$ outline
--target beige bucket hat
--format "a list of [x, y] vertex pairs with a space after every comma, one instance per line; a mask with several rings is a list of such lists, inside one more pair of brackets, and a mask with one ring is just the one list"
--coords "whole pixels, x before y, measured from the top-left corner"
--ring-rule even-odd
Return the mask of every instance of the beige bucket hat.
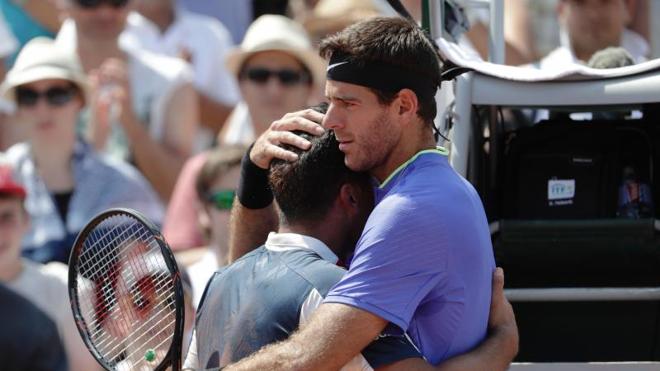
[[278, 15], [263, 15], [258, 18], [250, 25], [240, 46], [232, 50], [228, 55], [226, 61], [227, 68], [237, 77], [240, 72], [241, 68], [246, 59], [255, 53], [265, 51], [282, 51], [292, 55], [302, 62], [311, 72], [315, 84], [322, 84], [325, 79], [325, 61], [317, 54], [304, 28], [294, 21], [286, 17]]
[[72, 51], [57, 46], [53, 40], [45, 37], [38, 37], [33, 39], [24, 46], [18, 55], [14, 65], [8, 72], [4, 81], [0, 87], [0, 96], [9, 101], [15, 102], [14, 92], [16, 87], [33, 82], [48, 79], [60, 79], [70, 81], [78, 86], [85, 97], [88, 97], [89, 88], [86, 76], [80, 65], [77, 55]]

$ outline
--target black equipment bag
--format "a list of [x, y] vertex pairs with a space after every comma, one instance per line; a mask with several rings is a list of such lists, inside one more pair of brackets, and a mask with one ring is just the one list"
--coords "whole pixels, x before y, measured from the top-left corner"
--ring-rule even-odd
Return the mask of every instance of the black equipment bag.
[[624, 169], [633, 169], [639, 181], [649, 185], [652, 181], [652, 142], [647, 132], [639, 125], [623, 122], [580, 122], [568, 121], [547, 121], [531, 127], [521, 129], [508, 135], [504, 159], [504, 179], [502, 191], [501, 216], [505, 219], [541, 220], [591, 219], [616, 217], [618, 205], [619, 189], [622, 185]]

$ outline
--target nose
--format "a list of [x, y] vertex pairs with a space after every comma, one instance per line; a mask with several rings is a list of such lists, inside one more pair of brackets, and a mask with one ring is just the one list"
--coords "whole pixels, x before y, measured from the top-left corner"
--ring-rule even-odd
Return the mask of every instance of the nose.
[[330, 103], [327, 111], [323, 119], [322, 124], [323, 127], [328, 130], [335, 130], [343, 127], [343, 120], [342, 116], [337, 107], [337, 106], [332, 103]]

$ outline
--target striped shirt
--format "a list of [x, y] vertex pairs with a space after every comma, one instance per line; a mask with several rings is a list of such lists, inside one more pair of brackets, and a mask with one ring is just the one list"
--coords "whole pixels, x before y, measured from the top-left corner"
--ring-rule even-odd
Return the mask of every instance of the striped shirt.
[[28, 194], [24, 204], [31, 218], [30, 232], [26, 233], [23, 242], [23, 255], [41, 262], [55, 261], [68, 262], [69, 251], [78, 232], [97, 214], [111, 207], [128, 207], [138, 210], [155, 223], [161, 223], [164, 211], [159, 199], [145, 178], [134, 168], [126, 163], [101, 157], [85, 142], [77, 141], [71, 161], [74, 180], [74, 189], [70, 199], [66, 221], [61, 220], [53, 197], [40, 175], [30, 151], [30, 144], [20, 143], [13, 146], [6, 153], [8, 161], [12, 164], [17, 180], [23, 184]]

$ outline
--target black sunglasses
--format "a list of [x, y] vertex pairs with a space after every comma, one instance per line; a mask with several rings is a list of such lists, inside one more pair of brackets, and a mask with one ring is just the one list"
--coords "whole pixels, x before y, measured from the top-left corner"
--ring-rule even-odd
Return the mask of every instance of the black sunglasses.
[[283, 86], [292, 86], [301, 83], [308, 83], [310, 80], [309, 74], [303, 71], [297, 71], [289, 69], [271, 70], [264, 68], [248, 68], [243, 72], [242, 76], [258, 84], [264, 84], [273, 76], [275, 76]]
[[49, 105], [54, 106], [62, 106], [71, 101], [75, 94], [75, 87], [71, 86], [66, 87], [56, 86], [57, 87], [52, 87], [44, 91], [38, 91], [34, 89], [25, 87], [17, 87], [15, 93], [17, 105], [25, 107], [31, 107], [36, 105], [41, 97], [45, 98]]
[[102, 4], [106, 4], [112, 7], [117, 8], [121, 8], [125, 6], [130, 0], [76, 0], [76, 2], [80, 7], [85, 8], [94, 8], [98, 7]]

